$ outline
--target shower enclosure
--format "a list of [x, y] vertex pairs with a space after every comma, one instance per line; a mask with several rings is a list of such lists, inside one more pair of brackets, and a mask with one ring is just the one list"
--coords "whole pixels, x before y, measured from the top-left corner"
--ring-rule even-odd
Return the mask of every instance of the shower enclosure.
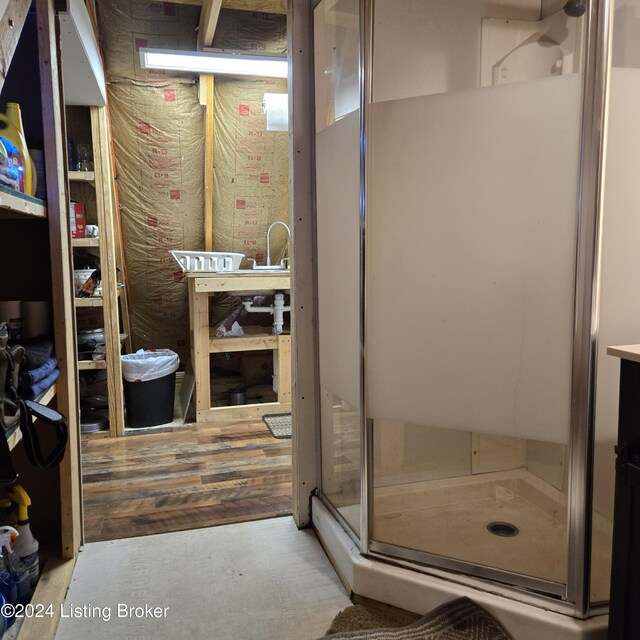
[[604, 354], [607, 345], [640, 342], [640, 296], [634, 295], [640, 272], [640, 121], [634, 111], [640, 100], [640, 0], [591, 0], [583, 3], [560, 0], [323, 0], [314, 3], [316, 221], [321, 453], [320, 497], [366, 555], [426, 573], [454, 572], [481, 590], [508, 589], [513, 597], [582, 619], [604, 612], [609, 595], [615, 440], [617, 421], [617, 362]]

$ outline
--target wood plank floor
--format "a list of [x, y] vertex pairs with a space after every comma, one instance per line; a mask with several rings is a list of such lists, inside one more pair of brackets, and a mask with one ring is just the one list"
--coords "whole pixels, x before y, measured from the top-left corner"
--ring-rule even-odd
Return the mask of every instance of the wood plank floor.
[[274, 439], [262, 420], [253, 419], [197, 424], [117, 438], [82, 438], [84, 527], [86, 542], [109, 540], [280, 516], [291, 514], [291, 439]]

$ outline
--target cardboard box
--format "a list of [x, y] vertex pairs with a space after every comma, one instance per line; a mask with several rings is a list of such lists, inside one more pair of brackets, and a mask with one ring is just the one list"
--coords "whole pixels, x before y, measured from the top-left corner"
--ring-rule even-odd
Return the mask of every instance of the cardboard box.
[[86, 220], [86, 214], [84, 204], [76, 202], [71, 202], [70, 205], [71, 230], [72, 234], [72, 238], [85, 238]]

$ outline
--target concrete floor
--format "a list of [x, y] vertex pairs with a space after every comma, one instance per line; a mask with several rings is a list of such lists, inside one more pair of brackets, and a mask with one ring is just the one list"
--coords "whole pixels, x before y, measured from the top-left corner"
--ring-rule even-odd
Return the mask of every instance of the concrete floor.
[[[81, 550], [64, 608], [65, 619], [60, 620], [56, 640], [128, 640], [189, 638], [195, 640], [312, 640], [323, 635], [336, 613], [350, 604], [348, 597], [312, 531], [298, 531], [290, 517], [203, 529], [88, 544]], [[152, 608], [130, 612], [131, 606]]]

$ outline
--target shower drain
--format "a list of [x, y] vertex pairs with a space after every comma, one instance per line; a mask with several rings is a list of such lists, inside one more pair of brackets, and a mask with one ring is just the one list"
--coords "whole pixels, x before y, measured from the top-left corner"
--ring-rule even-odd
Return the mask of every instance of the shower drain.
[[519, 533], [519, 529], [514, 525], [510, 523], [497, 521], [496, 522], [492, 522], [487, 525], [487, 528], [489, 532], [495, 535], [503, 537], [510, 537], [515, 536]]

